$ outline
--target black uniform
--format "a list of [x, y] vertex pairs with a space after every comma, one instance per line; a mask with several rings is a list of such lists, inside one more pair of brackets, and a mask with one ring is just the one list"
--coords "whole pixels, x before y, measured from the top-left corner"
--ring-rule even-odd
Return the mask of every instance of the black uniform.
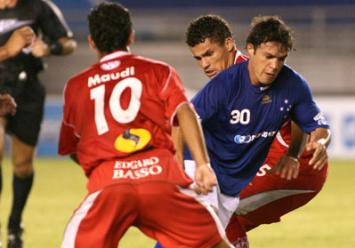
[[[8, 59], [0, 63], [0, 93], [9, 93], [14, 97], [18, 106], [16, 115], [8, 117], [7, 131], [17, 136], [23, 142], [29, 145], [35, 146], [37, 142], [39, 134], [41, 121], [42, 121], [45, 96], [45, 90], [37, 76], [39, 72], [43, 70], [43, 64], [41, 59], [33, 57], [28, 49], [24, 48], [20, 54], [13, 58]], [[30, 25], [37, 35], [41, 35], [43, 40], [48, 44], [53, 44], [61, 37], [72, 38], [72, 33], [65, 21], [59, 9], [50, 0], [19, 0], [15, 8], [0, 10], [0, 46], [4, 45], [11, 35], [13, 31], [23, 26]]]

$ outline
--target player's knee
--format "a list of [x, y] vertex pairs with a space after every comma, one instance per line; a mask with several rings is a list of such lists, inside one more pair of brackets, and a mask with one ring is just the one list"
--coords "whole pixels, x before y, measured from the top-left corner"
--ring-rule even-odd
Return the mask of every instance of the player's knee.
[[14, 174], [18, 177], [23, 178], [28, 176], [32, 174], [33, 172], [33, 159], [31, 158], [27, 158], [29, 159], [18, 159], [14, 161]]

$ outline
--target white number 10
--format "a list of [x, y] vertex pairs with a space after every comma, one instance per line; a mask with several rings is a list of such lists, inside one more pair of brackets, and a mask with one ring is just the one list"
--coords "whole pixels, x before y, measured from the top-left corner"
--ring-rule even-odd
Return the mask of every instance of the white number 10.
[[[109, 101], [109, 108], [112, 115], [115, 120], [120, 123], [128, 123], [134, 120], [138, 113], [140, 106], [140, 98], [142, 94], [142, 84], [140, 80], [136, 78], [126, 78], [115, 85], [111, 94]], [[90, 92], [91, 99], [94, 100], [95, 108], [95, 121], [97, 129], [98, 134], [101, 135], [109, 131], [109, 128], [104, 114], [105, 104], [104, 100], [105, 94], [105, 85], [102, 85], [95, 88], [93, 88]], [[120, 99], [123, 92], [126, 88], [131, 88], [131, 96], [129, 104], [127, 108], [123, 109], [120, 103]]]

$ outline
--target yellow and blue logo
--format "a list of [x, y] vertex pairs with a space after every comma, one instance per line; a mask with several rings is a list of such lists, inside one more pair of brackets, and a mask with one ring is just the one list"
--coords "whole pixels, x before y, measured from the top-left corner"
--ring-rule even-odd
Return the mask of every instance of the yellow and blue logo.
[[151, 134], [148, 130], [144, 129], [127, 129], [120, 135], [116, 138], [114, 145], [116, 150], [121, 152], [130, 153], [140, 150], [144, 149], [149, 143], [151, 140]]

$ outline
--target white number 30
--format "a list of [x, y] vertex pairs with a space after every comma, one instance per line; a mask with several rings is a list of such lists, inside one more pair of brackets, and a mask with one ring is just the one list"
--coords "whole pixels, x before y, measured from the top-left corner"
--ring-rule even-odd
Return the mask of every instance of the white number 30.
[[[112, 115], [115, 120], [120, 123], [128, 123], [134, 120], [138, 113], [140, 106], [140, 98], [142, 94], [142, 84], [140, 80], [136, 78], [126, 78], [115, 85], [111, 94], [109, 101], [109, 108]], [[95, 109], [95, 121], [97, 129], [98, 134], [101, 135], [109, 131], [109, 128], [104, 114], [105, 104], [104, 100], [105, 94], [105, 84], [94, 88], [90, 92], [90, 96], [93, 101], [94, 99]], [[123, 109], [120, 103], [120, 99], [123, 92], [126, 88], [131, 88], [131, 96], [129, 104], [127, 108]]]
[[244, 109], [240, 111], [235, 109], [236, 110], [231, 111], [231, 116], [230, 123], [232, 124], [236, 124], [241, 123], [239, 124], [245, 125], [249, 123], [250, 121], [250, 110], [248, 109]]

